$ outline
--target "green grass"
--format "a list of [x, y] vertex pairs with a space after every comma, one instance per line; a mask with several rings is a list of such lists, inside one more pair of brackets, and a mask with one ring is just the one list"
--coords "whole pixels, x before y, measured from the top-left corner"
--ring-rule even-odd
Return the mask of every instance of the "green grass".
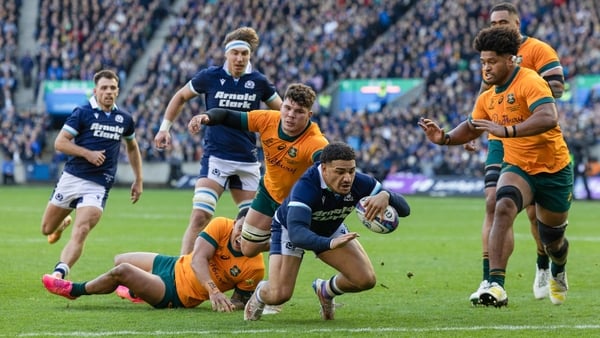
[[[570, 289], [567, 302], [561, 306], [553, 306], [549, 300], [534, 300], [531, 291], [535, 260], [535, 246], [529, 232], [525, 215], [520, 215], [515, 226], [515, 249], [508, 265], [506, 286], [510, 300], [508, 308], [473, 308], [466, 300], [480, 282], [480, 226], [483, 215], [484, 199], [407, 197], [412, 207], [412, 216], [403, 220], [395, 233], [384, 235], [372, 233], [358, 223], [354, 214], [348, 218], [349, 227], [361, 233], [360, 241], [368, 252], [377, 272], [378, 282], [374, 289], [363, 293], [342, 295], [337, 300], [341, 305], [333, 322], [320, 321], [318, 303], [309, 284], [315, 277], [330, 277], [334, 271], [308, 253], [302, 266], [295, 293], [279, 315], [265, 316], [259, 322], [244, 322], [242, 313], [220, 314], [211, 312], [209, 304], [201, 304], [198, 308], [156, 310], [147, 305], [133, 304], [112, 295], [81, 297], [73, 302], [50, 294], [41, 285], [41, 275], [50, 272], [57, 260], [66, 238], [50, 246], [40, 231], [40, 220], [52, 187], [0, 188], [1, 241], [0, 252], [4, 262], [0, 280], [0, 336], [150, 336], [175, 337], [205, 335], [232, 336], [253, 335], [279, 337], [286, 336], [300, 337], [361, 336], [395, 337], [434, 336], [540, 337], [549, 335], [572, 336], [600, 336], [598, 288], [600, 246], [599, 207], [597, 202], [576, 201], [571, 210], [568, 234], [571, 245], [568, 268]], [[77, 281], [88, 280], [110, 269], [114, 254], [131, 251], [150, 251], [176, 255], [190, 214], [191, 190], [146, 190], [138, 204], [130, 205], [127, 189], [113, 189], [102, 221], [90, 234], [82, 257], [72, 270], [71, 279]], [[224, 195], [216, 214], [232, 216], [234, 212], [230, 197]]]

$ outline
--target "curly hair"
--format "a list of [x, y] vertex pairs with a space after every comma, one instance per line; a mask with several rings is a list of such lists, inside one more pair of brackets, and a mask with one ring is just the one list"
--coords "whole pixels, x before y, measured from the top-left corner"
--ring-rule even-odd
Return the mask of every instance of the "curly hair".
[[230, 42], [234, 40], [241, 40], [247, 42], [250, 46], [251, 51], [255, 51], [258, 47], [260, 41], [259, 37], [257, 33], [253, 28], [249, 27], [241, 27], [227, 34], [224, 41], [223, 45], [225, 46]]
[[352, 147], [345, 143], [341, 142], [333, 142], [324, 147], [319, 160], [323, 163], [330, 163], [334, 161], [339, 160], [346, 161], [355, 160], [356, 156], [355, 152]]
[[474, 39], [473, 46], [478, 52], [487, 51], [491, 51], [495, 52], [499, 55], [517, 55], [521, 41], [520, 33], [514, 28], [506, 26], [492, 26], [494, 27], [483, 28]]
[[284, 99], [288, 98], [299, 105], [306, 108], [311, 109], [316, 99], [316, 94], [312, 88], [306, 85], [299, 83], [295, 83], [290, 85], [289, 85], [284, 96]]

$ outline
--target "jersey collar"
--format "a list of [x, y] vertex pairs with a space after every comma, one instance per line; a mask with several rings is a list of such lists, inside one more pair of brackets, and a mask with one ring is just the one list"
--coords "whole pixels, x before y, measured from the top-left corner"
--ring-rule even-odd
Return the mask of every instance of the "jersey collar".
[[[89, 100], [89, 102], [92, 108], [96, 110], [102, 110], [97, 102], [97, 101], [95, 97], [96, 96], [92, 96]], [[112, 108], [111, 106], [111, 110], [114, 110], [118, 109], [116, 104], [113, 104]]]
[[[253, 69], [251, 62], [248, 62], [248, 64], [243, 75], [252, 73]], [[228, 63], [226, 60], [223, 66], [223, 70], [229, 75], [233, 77], [231, 73], [228, 70]]]
[[497, 94], [501, 93], [507, 89], [514, 80], [516, 76], [520, 69], [520, 66], [516, 66], [514, 70], [510, 77], [506, 83], [500, 86], [496, 86], [495, 91], [496, 95]]

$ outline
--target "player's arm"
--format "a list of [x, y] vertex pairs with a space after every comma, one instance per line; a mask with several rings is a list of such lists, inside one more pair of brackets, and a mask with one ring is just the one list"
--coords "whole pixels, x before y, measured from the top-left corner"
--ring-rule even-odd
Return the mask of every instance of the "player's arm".
[[322, 252], [344, 246], [348, 242], [359, 236], [356, 232], [351, 232], [332, 239], [328, 237], [321, 236], [313, 232], [310, 228], [312, 213], [311, 209], [308, 205], [298, 202], [290, 202], [288, 206], [287, 225], [290, 241], [295, 245], [306, 250], [314, 251], [317, 255]]
[[418, 123], [425, 133], [428, 139], [433, 143], [440, 145], [459, 145], [464, 144], [479, 137], [483, 132], [475, 128], [469, 120], [464, 121], [447, 133], [442, 129], [432, 120], [424, 118], [421, 118]]
[[125, 138], [126, 147], [128, 159], [134, 174], [135, 179], [131, 187], [131, 201], [136, 204], [143, 191], [143, 183], [142, 164], [142, 160], [140, 151], [139, 146], [134, 136], [130, 138]]
[[282, 100], [280, 96], [276, 94], [275, 93], [275, 98], [265, 103], [271, 110], [280, 110], [282, 104]]
[[171, 139], [169, 131], [173, 123], [180, 114], [186, 102], [198, 95], [190, 88], [191, 84], [188, 82], [185, 86], [181, 87], [170, 100], [165, 111], [159, 130], [154, 139], [155, 145], [158, 149], [163, 149], [170, 146]]
[[[213, 280], [209, 270], [209, 260], [215, 255], [216, 249], [209, 241], [202, 237], [203, 233], [197, 237], [192, 254], [191, 266], [196, 278], [202, 286], [209, 294], [211, 304], [213, 311], [226, 312], [234, 311], [235, 307], [229, 299], [217, 286]], [[217, 257], [216, 259], [221, 259]]]
[[216, 125], [224, 125], [235, 129], [247, 131], [248, 130], [247, 113], [223, 108], [212, 108], [205, 112], [205, 113], [194, 116], [190, 121], [188, 125], [188, 131], [193, 134], [199, 133], [202, 124], [211, 126]]
[[564, 77], [562, 67], [557, 67], [540, 74], [543, 78], [549, 84], [552, 94], [554, 98], [559, 98], [563, 96], [564, 90]]
[[76, 133], [74, 130], [71, 132], [66, 129], [71, 129], [66, 124], [56, 137], [54, 145], [56, 150], [70, 156], [73, 156], [85, 158], [88, 162], [96, 166], [99, 166], [103, 164], [105, 160], [105, 150], [100, 150], [94, 151], [78, 145], [73, 142], [74, 138], [74, 133]]
[[389, 203], [397, 212], [399, 217], [406, 217], [410, 215], [410, 207], [408, 203], [405, 198], [401, 195], [388, 190], [383, 190], [378, 194], [387, 194]]
[[180, 88], [174, 95], [170, 100], [165, 111], [163, 118], [163, 120], [166, 120], [172, 123], [177, 119], [181, 112], [186, 102], [197, 96], [195, 92], [191, 90], [189, 82], [187, 84]]

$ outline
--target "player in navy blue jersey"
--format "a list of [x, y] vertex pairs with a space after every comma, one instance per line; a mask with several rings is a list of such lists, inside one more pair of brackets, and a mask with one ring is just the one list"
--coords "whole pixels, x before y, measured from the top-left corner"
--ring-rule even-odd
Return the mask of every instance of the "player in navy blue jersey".
[[403, 196], [382, 189], [381, 183], [370, 176], [356, 172], [355, 154], [352, 148], [344, 143], [336, 142], [328, 145], [323, 149], [320, 161], [307, 170], [295, 184], [290, 194], [277, 210], [272, 222], [272, 238], [270, 251], [268, 281], [261, 281], [245, 308], [244, 320], [259, 320], [266, 304], [273, 305], [283, 304], [291, 298], [305, 250], [312, 250], [319, 259], [339, 272], [328, 280], [316, 279], [312, 286], [321, 304], [321, 317], [326, 320], [334, 319], [335, 304], [333, 298], [347, 292], [360, 292], [373, 288], [376, 282], [374, 269], [366, 253], [358, 241], [356, 232], [350, 232], [343, 221], [352, 211], [362, 197], [371, 196], [365, 204], [365, 217], [370, 220], [383, 213], [388, 204], [396, 209], [400, 217], [409, 216], [410, 208]]
[[88, 104], [75, 108], [64, 124], [55, 141], [55, 149], [69, 156], [61, 176], [50, 198], [43, 216], [41, 226], [43, 234], [48, 236], [48, 242], [52, 244], [59, 240], [64, 230], [72, 221], [70, 214], [76, 208], [76, 215], [70, 239], [61, 252], [60, 261], [56, 264], [53, 275], [59, 278], [66, 278], [70, 269], [81, 256], [86, 238], [99, 221], [103, 212], [110, 190], [114, 182], [122, 140], [125, 141], [128, 159], [136, 178], [131, 187], [131, 202], [136, 203], [143, 192], [142, 171], [142, 162], [138, 144], [135, 138], [135, 125], [132, 117], [128, 112], [118, 109], [115, 103], [119, 92], [119, 78], [112, 70], [102, 70], [94, 75], [95, 88]]
[[[171, 143], [170, 128], [180, 114], [186, 102], [204, 93], [206, 109], [223, 108], [245, 112], [260, 109], [262, 101], [271, 109], [279, 110], [282, 103], [281, 97], [277, 93], [274, 85], [261, 73], [253, 69], [249, 59], [258, 46], [259, 38], [254, 29], [247, 27], [242, 27], [229, 33], [224, 40], [226, 63], [222, 66], [215, 66], [204, 69], [195, 74], [189, 82], [177, 91], [167, 106], [161, 126], [154, 140], [158, 149], [169, 148]], [[260, 177], [260, 163], [257, 156], [257, 139], [254, 133], [231, 128], [223, 125], [216, 125], [205, 128], [200, 173], [196, 183], [193, 199], [193, 207], [188, 226], [182, 239], [181, 254], [187, 254], [192, 251], [195, 239], [213, 216], [217, 202], [225, 189], [229, 189], [234, 201], [240, 209], [250, 206], [258, 188]]]

